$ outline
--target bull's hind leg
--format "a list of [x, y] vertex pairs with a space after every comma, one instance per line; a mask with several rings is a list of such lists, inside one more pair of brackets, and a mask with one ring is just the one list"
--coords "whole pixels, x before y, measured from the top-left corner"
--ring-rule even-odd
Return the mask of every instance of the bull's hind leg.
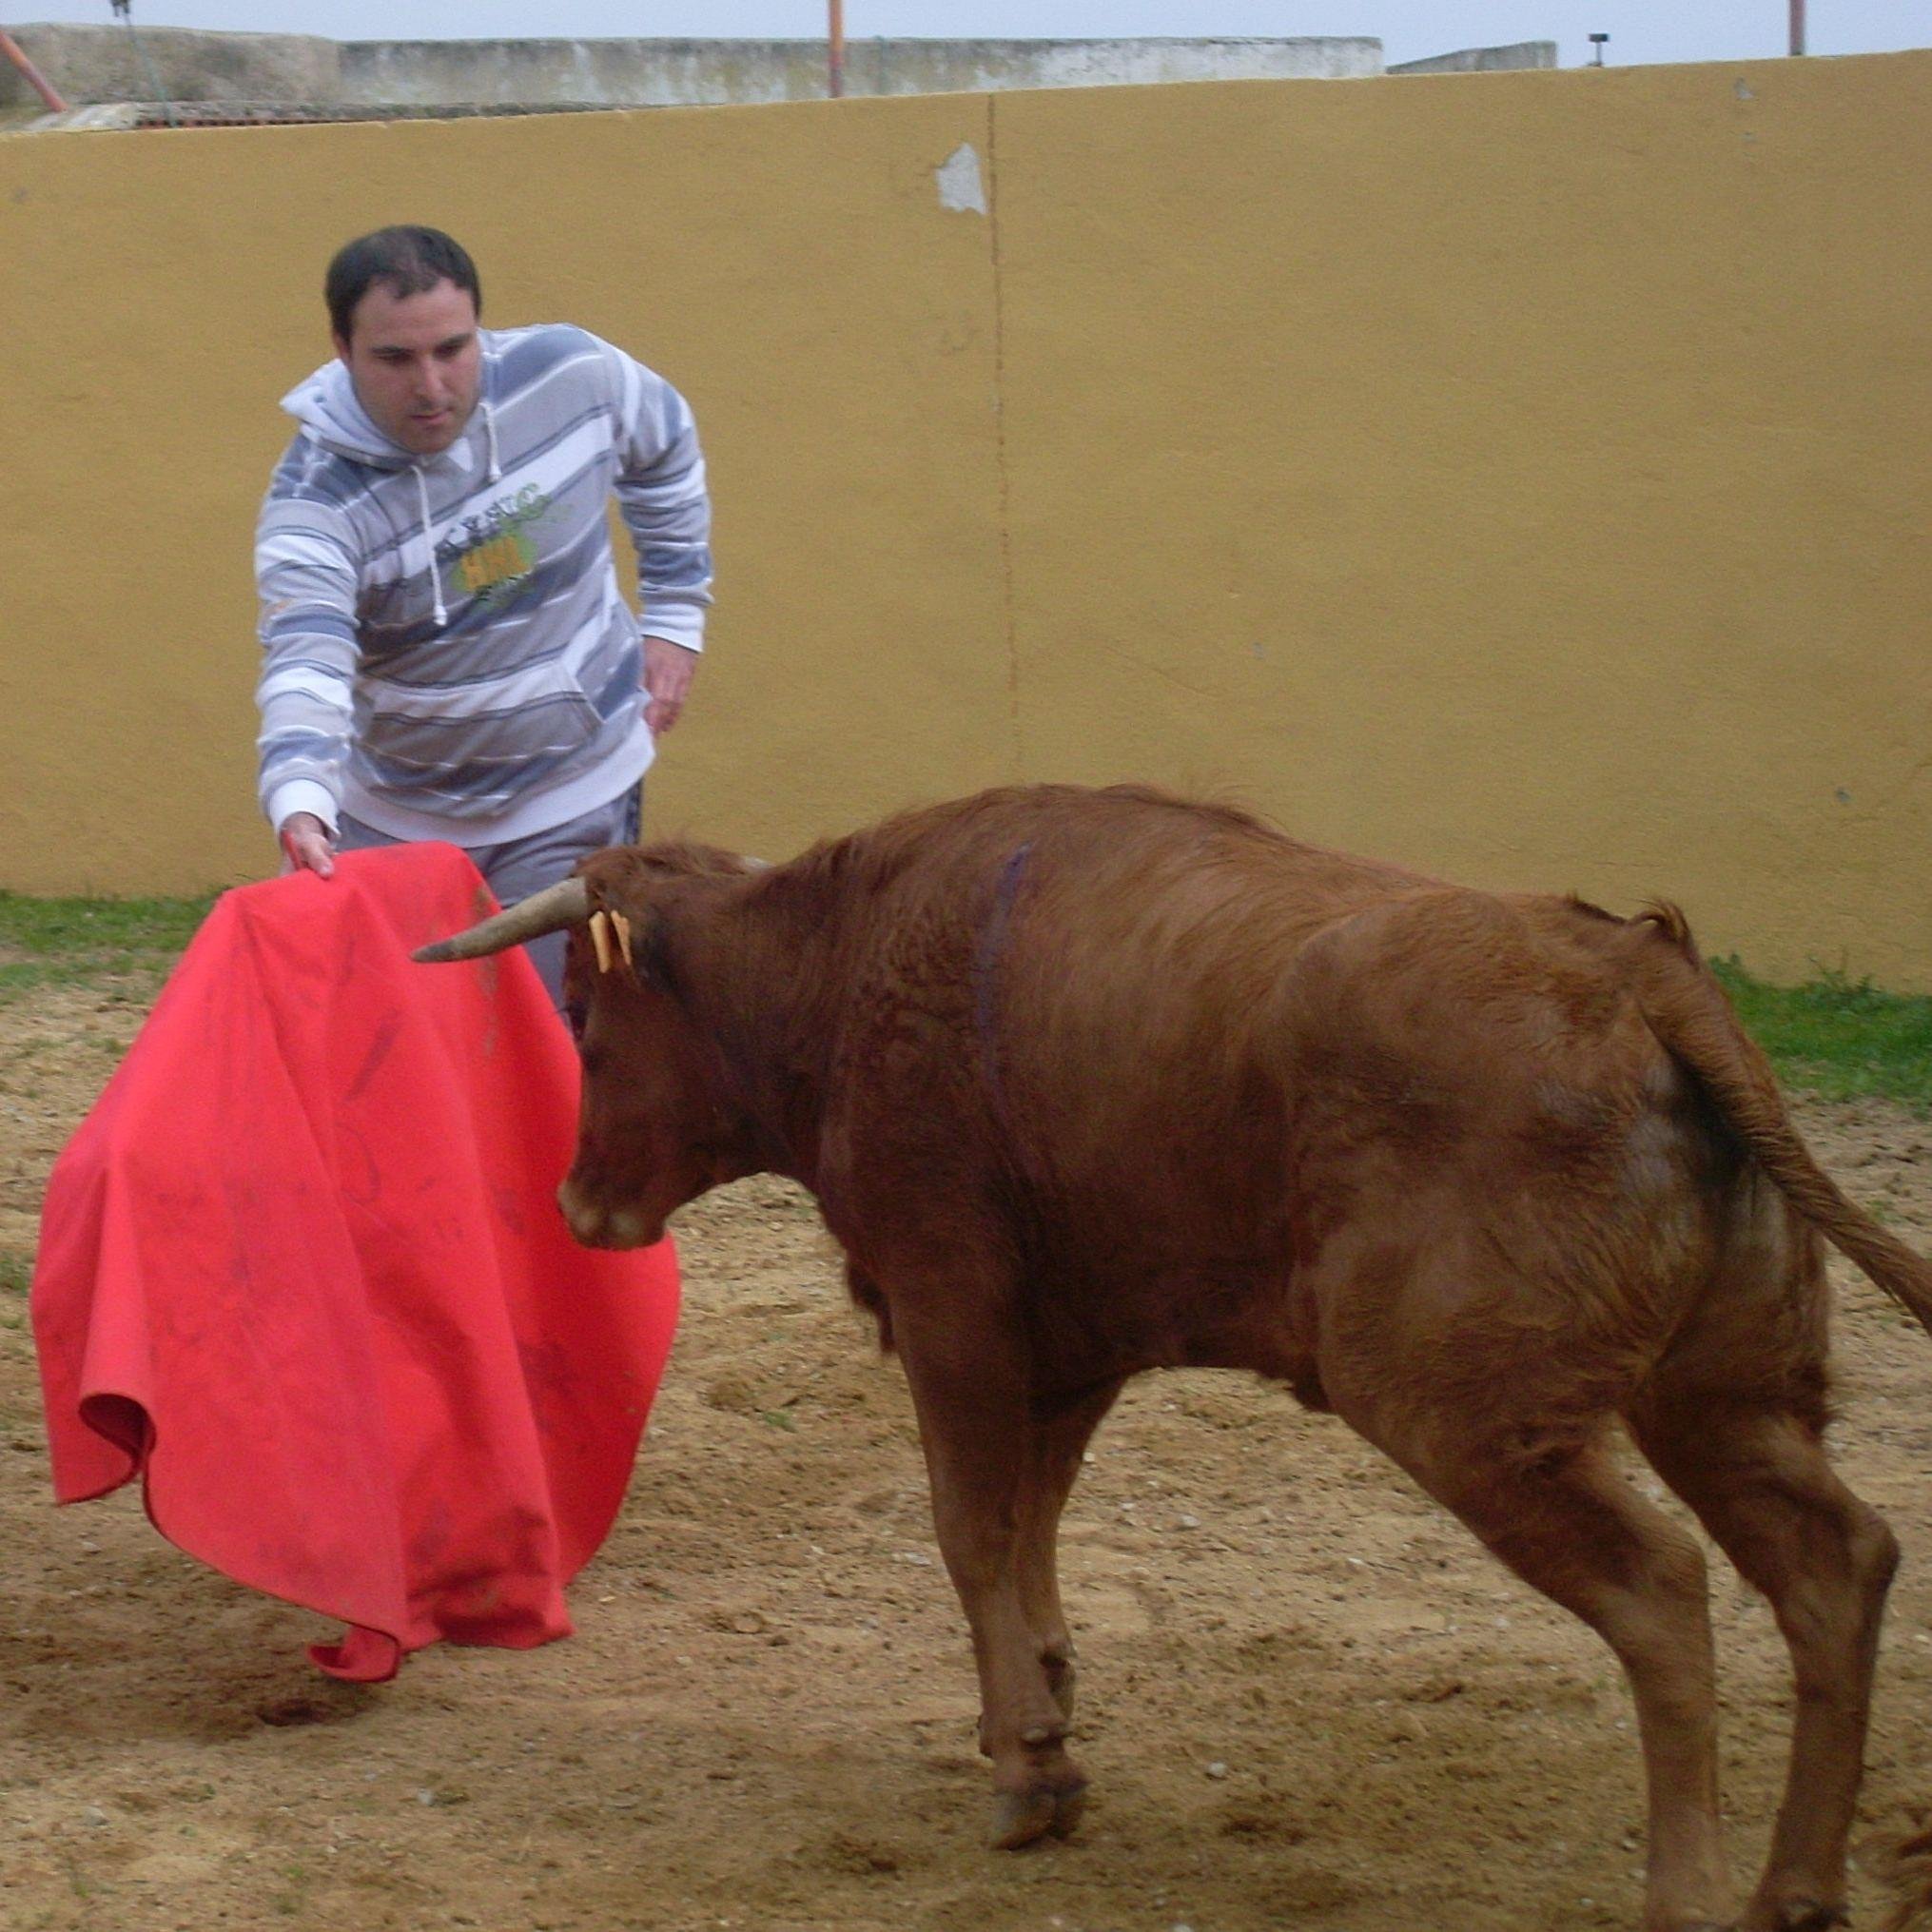
[[[1111, 1380], [1033, 1428], [1019, 1508], [1019, 1580], [1024, 1610], [1035, 1639], [1050, 1690], [1064, 1718], [1072, 1720], [1075, 1695], [1074, 1648], [1062, 1605], [1058, 1584], [1057, 1539], [1060, 1520], [1089, 1440], [1119, 1394], [1122, 1382]], [[1069, 1828], [1071, 1817], [1058, 1819], [1055, 1829]]]
[[1359, 1415], [1337, 1399], [1337, 1408], [1458, 1516], [1515, 1573], [1595, 1629], [1621, 1661], [1635, 1695], [1650, 1809], [1645, 1932], [1713, 1932], [1728, 1919], [1727, 1895], [1717, 1807], [1714, 1672], [1704, 1561], [1695, 1540], [1636, 1494], [1611, 1465], [1601, 1445], [1509, 1429], [1474, 1403], [1455, 1414]]
[[1029, 1500], [1035, 1454], [1026, 1361], [1017, 1324], [982, 1283], [958, 1283], [939, 1294], [927, 1282], [892, 1302], [893, 1329], [918, 1415], [941, 1551], [970, 1627], [982, 1698], [981, 1744], [994, 1769], [993, 1845], [1010, 1849], [1073, 1825], [1086, 1782], [1064, 1747], [1069, 1723], [1054, 1695], [1034, 1618], [1039, 1614], [1039, 1532], [1047, 1516]]
[[1797, 1705], [1788, 1772], [1767, 1864], [1740, 1925], [1742, 1932], [1817, 1932], [1844, 1921], [1846, 1850], [1861, 1772], [1883, 1600], [1897, 1561], [1897, 1543], [1881, 1517], [1841, 1483], [1825, 1461], [1820, 1439], [1820, 1376], [1793, 1393], [1800, 1409], [1741, 1397], [1763, 1349], [1764, 1329], [1740, 1336], [1727, 1373], [1724, 1354], [1703, 1347], [1666, 1365], [1630, 1416], [1633, 1432], [1659, 1473], [1689, 1505], [1744, 1576], [1768, 1599], [1791, 1654]]

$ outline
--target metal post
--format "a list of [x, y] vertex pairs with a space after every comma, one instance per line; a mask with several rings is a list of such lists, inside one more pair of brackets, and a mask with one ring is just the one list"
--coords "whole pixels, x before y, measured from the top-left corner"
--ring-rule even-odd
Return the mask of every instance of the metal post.
[[19, 70], [51, 113], [68, 112], [68, 104], [46, 80], [27, 54], [8, 33], [0, 29], [0, 53]]
[[829, 0], [829, 92], [831, 98], [840, 98], [844, 92], [845, 43], [843, 0]]
[[1792, 56], [1803, 56], [1805, 52], [1805, 0], [1789, 0], [1789, 51]]

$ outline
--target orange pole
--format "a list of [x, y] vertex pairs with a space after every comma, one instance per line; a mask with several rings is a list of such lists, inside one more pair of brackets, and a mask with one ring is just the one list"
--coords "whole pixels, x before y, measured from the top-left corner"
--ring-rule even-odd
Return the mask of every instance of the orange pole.
[[68, 106], [45, 79], [29, 57], [4, 29], [0, 29], [0, 51], [24, 76], [51, 112], [66, 112]]
[[842, 97], [844, 90], [845, 45], [843, 0], [829, 0], [829, 93], [833, 98]]

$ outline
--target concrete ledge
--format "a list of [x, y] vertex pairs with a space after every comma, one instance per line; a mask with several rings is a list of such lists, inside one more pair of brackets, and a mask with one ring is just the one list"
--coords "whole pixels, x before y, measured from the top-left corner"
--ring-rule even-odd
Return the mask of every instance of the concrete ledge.
[[[344, 97], [367, 105], [464, 101], [535, 104], [562, 100], [613, 107], [775, 101], [823, 97], [827, 88], [827, 47], [822, 40], [604, 40], [350, 42], [342, 49]], [[847, 54], [847, 92], [878, 95], [1248, 78], [1341, 77], [1380, 72], [1379, 42], [1313, 39], [953, 41], [883, 38], [851, 42]]]
[[[341, 47], [322, 37], [140, 28], [137, 38], [127, 28], [42, 24], [8, 29], [61, 96], [72, 106], [147, 100], [158, 92], [176, 101], [309, 101], [337, 99], [341, 90]], [[39, 102], [24, 79], [10, 63], [0, 62], [0, 107]]]
[[[359, 41], [143, 28], [137, 43], [127, 28], [39, 25], [11, 31], [61, 94], [73, 106], [137, 101], [282, 103], [362, 108], [628, 107], [765, 102], [823, 97], [827, 90], [827, 49], [824, 40], [559, 39]], [[1373, 38], [1292, 38], [1011, 40], [866, 39], [848, 47], [847, 91], [853, 94], [905, 94], [1231, 79], [1360, 77], [1382, 72], [1382, 44]], [[25, 82], [10, 67], [0, 66], [0, 108], [32, 100]]]
[[[11, 29], [24, 49], [74, 108], [129, 103], [229, 104], [239, 119], [272, 119], [271, 107], [302, 110], [287, 118], [361, 118], [369, 114], [732, 104], [823, 98], [827, 90], [827, 49], [824, 41], [663, 38], [339, 41], [304, 36], [142, 28], [138, 39], [124, 26], [33, 25]], [[876, 37], [849, 45], [845, 87], [853, 95], [891, 95], [1248, 79], [1356, 78], [1385, 72], [1380, 41], [1363, 37], [1064, 39], [926, 39]], [[1400, 74], [1490, 71], [1555, 66], [1556, 43], [1538, 41], [1456, 51], [1386, 69]], [[22, 75], [0, 64], [0, 111], [38, 107]], [[207, 126], [213, 116], [180, 113], [180, 121]]]
[[1390, 66], [1386, 70], [1391, 75], [1431, 74], [1555, 68], [1558, 59], [1558, 44], [1551, 41], [1531, 41], [1500, 46], [1463, 49], [1417, 61]]

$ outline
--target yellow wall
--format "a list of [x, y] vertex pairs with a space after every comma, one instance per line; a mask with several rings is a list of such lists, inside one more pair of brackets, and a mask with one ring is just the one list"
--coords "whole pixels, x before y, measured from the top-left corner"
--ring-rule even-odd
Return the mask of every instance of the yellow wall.
[[[286, 426], [272, 400], [325, 352], [317, 283], [334, 244], [386, 220], [426, 219], [462, 235], [482, 263], [492, 321], [576, 320], [634, 348], [693, 399], [715, 473], [720, 585], [712, 661], [651, 785], [653, 821], [775, 854], [894, 805], [1013, 777], [1140, 777], [1235, 792], [1310, 835], [1494, 884], [1576, 888], [1622, 910], [1657, 892], [1685, 901], [1705, 942], [1777, 977], [1838, 966], [1899, 986], [1932, 986], [1928, 478], [1932, 478], [1932, 54], [1861, 59], [1387, 81], [1227, 84], [461, 123], [0, 140], [0, 445], [12, 460], [0, 563], [0, 884], [29, 890], [183, 889], [260, 872], [271, 857], [252, 807], [251, 517]], [[990, 218], [942, 208], [931, 170], [965, 141], [989, 161]]]

